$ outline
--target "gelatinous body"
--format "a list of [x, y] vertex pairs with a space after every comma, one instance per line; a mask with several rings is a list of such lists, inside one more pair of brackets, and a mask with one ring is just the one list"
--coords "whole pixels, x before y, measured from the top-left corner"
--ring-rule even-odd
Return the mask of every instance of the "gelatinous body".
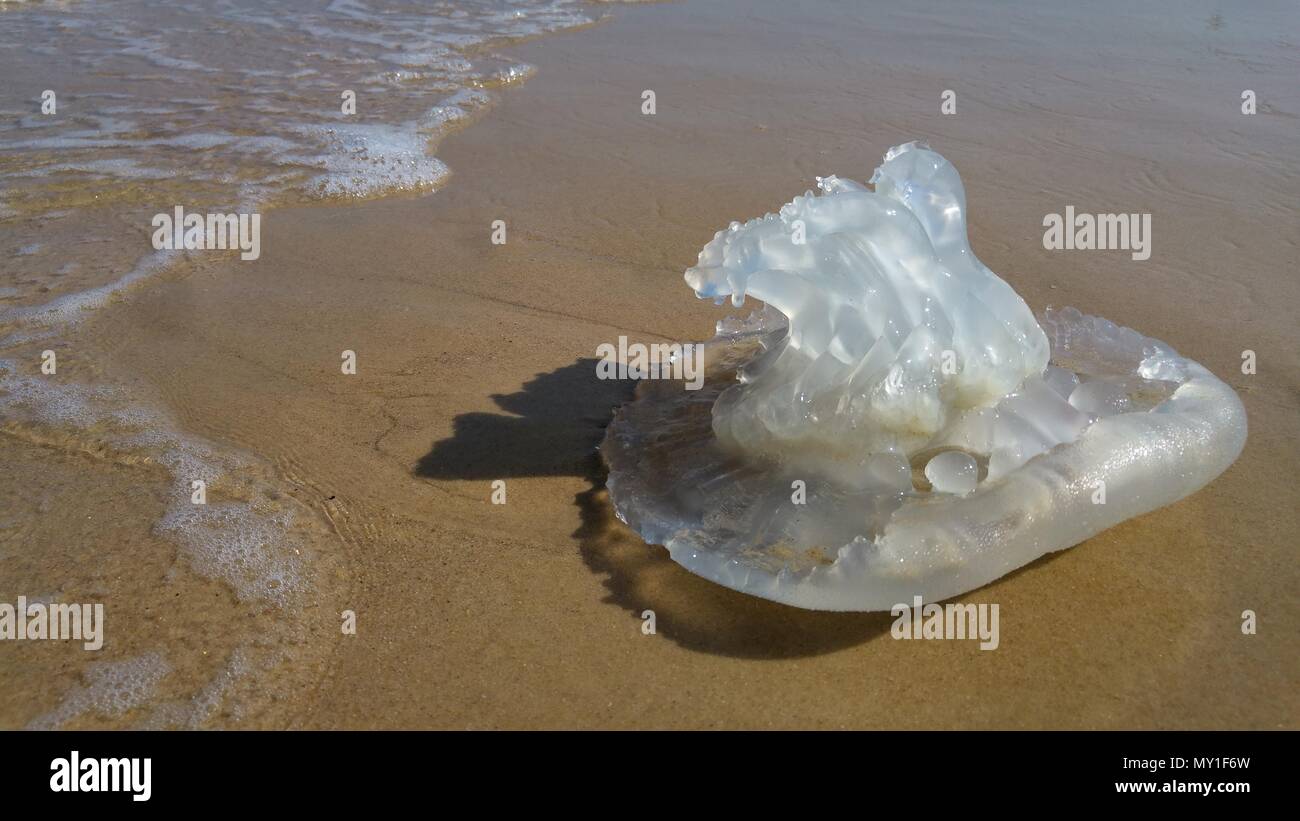
[[649, 543], [665, 545], [674, 559], [693, 572], [734, 589], [802, 607], [831, 610], [884, 610], [918, 595], [932, 602], [979, 587], [1050, 551], [1071, 546], [1108, 527], [1191, 494], [1229, 466], [1244, 446], [1247, 421], [1236, 394], [1207, 370], [1158, 341], [1068, 308], [1036, 318], [1016, 293], [976, 258], [967, 243], [965, 194], [954, 166], [925, 146], [908, 144], [891, 149], [873, 179], [875, 190], [831, 176], [775, 213], [717, 233], [685, 277], [699, 296], [740, 303], [749, 295], [767, 304], [744, 320], [725, 320], [706, 349], [705, 389], [686, 392], [678, 382], [646, 382], [615, 418], [602, 445], [615, 512]]

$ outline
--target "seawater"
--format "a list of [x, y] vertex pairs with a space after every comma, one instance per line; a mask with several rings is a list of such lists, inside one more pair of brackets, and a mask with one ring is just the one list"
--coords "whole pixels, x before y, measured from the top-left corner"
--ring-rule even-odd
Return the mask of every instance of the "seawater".
[[441, 137], [489, 110], [501, 89], [526, 81], [535, 69], [508, 57], [510, 41], [589, 24], [601, 15], [597, 6], [572, 0], [418, 2], [399, 0], [161, 2], [157, 0], [0, 3], [0, 274], [0, 588], [0, 594], [48, 602], [103, 599], [107, 608], [104, 653], [0, 643], [0, 687], [51, 691], [22, 703], [46, 706], [0, 715], [5, 725], [194, 727], [284, 722], [265, 706], [320, 673], [318, 646], [341, 605], [322, 588], [338, 576], [335, 535], [307, 495], [257, 456], [191, 432], [155, 398], [107, 376], [68, 342], [80, 323], [118, 296], [188, 262], [185, 252], [153, 249], [151, 218], [180, 206], [190, 213], [242, 213], [310, 202], [336, 202], [437, 189], [450, 173], [434, 153]]
[[[0, 133], [0, 251], [6, 259], [0, 282], [0, 307], [40, 305], [57, 295], [111, 282], [135, 266], [147, 244], [140, 241], [153, 214], [183, 204], [188, 210], [230, 212], [310, 200], [365, 197], [437, 188], [449, 171], [432, 153], [440, 136], [490, 107], [497, 89], [524, 81], [535, 69], [501, 54], [508, 41], [591, 23], [593, 7], [571, 0], [418, 2], [386, 0], [168, 2], [87, 0], [76, 2], [2, 4], [0, 10]], [[42, 114], [42, 93], [54, 91], [55, 114]], [[346, 92], [355, 94], [355, 114], [344, 113]]]

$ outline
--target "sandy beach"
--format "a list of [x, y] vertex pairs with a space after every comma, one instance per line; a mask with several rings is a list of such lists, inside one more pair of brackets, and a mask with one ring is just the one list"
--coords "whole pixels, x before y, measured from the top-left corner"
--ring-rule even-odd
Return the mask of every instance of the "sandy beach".
[[[437, 192], [267, 210], [259, 260], [197, 255], [114, 297], [59, 339], [60, 375], [124, 386], [187, 433], [247, 460], [243, 484], [214, 486], [212, 498], [257, 499], [295, 515], [287, 562], [303, 583], [278, 605], [214, 577], [158, 534], [169, 479], [156, 463], [106, 449], [93, 434], [4, 420], [0, 595], [47, 591], [108, 602], [108, 640], [95, 659], [67, 644], [0, 645], [0, 727], [409, 728], [1295, 728], [1300, 725], [1300, 576], [1295, 558], [1300, 462], [1300, 278], [1300, 142], [1293, 8], [1105, 5], [1081, 9], [972, 4], [687, 3], [619, 5], [600, 24], [493, 47], [539, 71], [436, 147], [451, 175]], [[681, 277], [717, 229], [772, 211], [829, 173], [866, 182], [887, 147], [923, 138], [962, 171], [975, 251], [1035, 309], [1071, 305], [1166, 341], [1237, 389], [1251, 425], [1244, 454], [1221, 478], [1185, 500], [1118, 526], [961, 597], [1001, 605], [1001, 645], [891, 640], [891, 615], [809, 612], [743, 595], [691, 575], [614, 518], [596, 445], [632, 384], [597, 380], [594, 353], [601, 343], [705, 340], [730, 309], [696, 299]], [[1066, 208], [1152, 214], [1153, 255], [1143, 262], [1123, 253], [1044, 250], [1042, 216]], [[97, 687], [93, 664], [127, 663], [113, 685]], [[1258, 93], [1259, 113], [1242, 115], [1242, 89]], [[1257, 634], [1242, 634], [1242, 611], [1258, 614]], [[943, 91], [955, 91], [956, 114], [940, 113]], [[339, 631], [344, 610], [355, 612], [356, 635]], [[356, 374], [341, 372], [342, 352], [355, 351]], [[1257, 373], [1241, 372], [1245, 350], [1256, 353]], [[505, 221], [506, 243], [491, 243], [495, 220]], [[643, 91], [655, 92], [655, 114], [642, 114]], [[654, 611], [655, 634], [642, 632], [644, 611]], [[508, 501], [491, 502], [499, 479]]]

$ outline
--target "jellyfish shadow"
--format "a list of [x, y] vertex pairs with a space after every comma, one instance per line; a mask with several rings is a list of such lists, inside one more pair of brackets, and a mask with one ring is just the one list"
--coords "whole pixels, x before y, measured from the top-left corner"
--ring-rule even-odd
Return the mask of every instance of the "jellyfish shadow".
[[893, 617], [886, 613], [838, 613], [802, 610], [733, 591], [692, 574], [672, 561], [663, 547], [647, 545], [616, 518], [605, 488], [606, 473], [597, 448], [616, 407], [632, 398], [631, 382], [597, 379], [595, 359], [585, 358], [553, 371], [538, 374], [514, 393], [491, 397], [508, 414], [468, 413], [455, 417], [452, 437], [438, 442], [417, 463], [413, 474], [422, 478], [466, 480], [548, 476], [578, 476], [592, 486], [574, 497], [582, 521], [573, 536], [578, 540], [582, 557], [592, 572], [602, 576], [608, 594], [603, 601], [625, 608], [644, 627], [652, 611], [655, 632], [690, 650], [738, 658], [781, 659], [818, 655], [863, 643], [888, 632]]

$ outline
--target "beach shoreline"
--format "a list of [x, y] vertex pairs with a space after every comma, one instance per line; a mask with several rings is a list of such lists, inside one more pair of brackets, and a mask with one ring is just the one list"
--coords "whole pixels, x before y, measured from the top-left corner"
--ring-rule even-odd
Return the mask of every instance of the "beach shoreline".
[[[157, 401], [180, 430], [250, 457], [276, 501], [294, 509], [312, 580], [288, 610], [240, 597], [150, 535], [166, 504], [156, 469], [10, 428], [3, 446], [23, 471], [56, 477], [71, 510], [94, 507], [93, 524], [52, 524], [28, 538], [67, 549], [52, 568], [27, 568], [31, 585], [86, 562], [109, 541], [129, 582], [109, 587], [107, 659], [126, 660], [172, 646], [215, 659], [150, 668], [159, 693], [108, 716], [89, 708], [62, 726], [138, 726], [152, 708], [234, 670], [197, 726], [328, 728], [796, 728], [1294, 728], [1300, 715], [1295, 559], [1300, 386], [1294, 264], [1297, 150], [1282, 125], [1234, 120], [1239, 77], [1208, 91], [1200, 69], [1233, 65], [1212, 52], [1174, 55], [1195, 70], [1149, 69], [1150, 90], [1113, 100], [1108, 84], [1144, 60], [1141, 14], [1128, 38], [1110, 46], [1118, 69], [1070, 72], [1084, 48], [1028, 46], [1037, 26], [1081, 24], [1072, 17], [1025, 24], [979, 54], [986, 77], [962, 78], [956, 59], [906, 60], [907, 49], [942, 21], [943, 40], [981, 46], [994, 34], [977, 12], [859, 15], [848, 9], [792, 30], [794, 13], [771, 1], [741, 12], [691, 3], [619, 7], [605, 24], [506, 46], [511, 56], [540, 68], [477, 123], [444, 136], [437, 153], [452, 175], [434, 194], [276, 209], [263, 216], [260, 260], [207, 259], [163, 273], [85, 318], [63, 339], [72, 373], [89, 373]], [[1201, 493], [1047, 557], [961, 598], [1001, 605], [1002, 645], [990, 654], [967, 642], [892, 642], [888, 615], [801, 612], [701, 581], [631, 534], [611, 515], [595, 445], [630, 385], [597, 380], [594, 355], [601, 343], [705, 340], [729, 310], [696, 300], [680, 276], [718, 228], [771, 211], [831, 173], [866, 181], [887, 147], [926, 138], [963, 172], [976, 252], [1037, 311], [1068, 304], [1169, 342], [1238, 389], [1252, 426], [1242, 459]], [[86, 675], [62, 648], [0, 648], [0, 725], [17, 727], [56, 713]], [[1042, 216], [1068, 206], [1153, 213], [1155, 254], [1053, 252], [1042, 247]], [[206, 609], [160, 614], [162, 577]], [[259, 659], [236, 664], [232, 623]], [[850, 46], [870, 34], [899, 40], [863, 54]], [[1195, 139], [1169, 128], [1180, 114], [1202, 125]], [[1296, 117], [1293, 90], [1264, 117]], [[958, 115], [939, 112], [942, 90], [957, 87]], [[1259, 634], [1242, 635], [1241, 613], [1259, 612]], [[1241, 374], [1242, 350], [1258, 353], [1259, 374]], [[339, 630], [342, 612], [355, 613], [355, 635]], [[655, 91], [656, 113], [642, 114], [643, 91]], [[339, 368], [346, 351], [355, 352], [355, 375]], [[504, 221], [505, 244], [492, 244], [495, 221]], [[496, 481], [504, 481], [506, 504], [492, 504]]]

